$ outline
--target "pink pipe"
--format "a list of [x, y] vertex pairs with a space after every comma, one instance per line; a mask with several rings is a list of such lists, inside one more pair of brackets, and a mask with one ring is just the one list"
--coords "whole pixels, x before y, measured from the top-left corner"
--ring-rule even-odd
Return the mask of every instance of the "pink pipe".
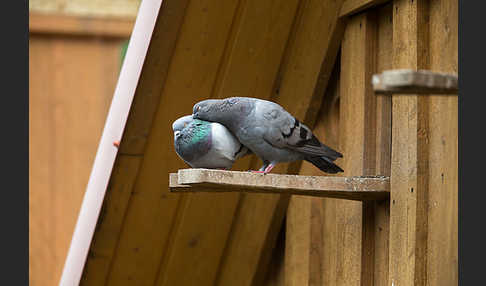
[[162, 0], [143, 0], [140, 6], [127, 51], [114, 94], [108, 115], [88, 183], [75, 228], [59, 284], [61, 286], [70, 286], [79, 285], [87, 256], [105, 194], [117, 153], [118, 148], [112, 144], [116, 141], [120, 142], [125, 126], [135, 92], [150, 42]]

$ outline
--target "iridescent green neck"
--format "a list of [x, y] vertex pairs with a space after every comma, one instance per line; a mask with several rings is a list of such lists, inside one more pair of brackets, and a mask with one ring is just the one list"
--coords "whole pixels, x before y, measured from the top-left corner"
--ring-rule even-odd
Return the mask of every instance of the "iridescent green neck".
[[191, 144], [195, 144], [206, 138], [206, 137], [210, 135], [211, 129], [210, 122], [204, 121], [198, 119], [194, 119], [194, 120], [191, 124], [191, 128], [195, 129], [192, 133]]

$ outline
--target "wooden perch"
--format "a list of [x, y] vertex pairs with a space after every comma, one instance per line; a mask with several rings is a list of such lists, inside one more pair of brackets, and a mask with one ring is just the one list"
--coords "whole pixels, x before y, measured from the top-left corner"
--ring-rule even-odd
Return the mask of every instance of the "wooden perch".
[[282, 193], [294, 195], [304, 195], [322, 197], [337, 198], [353, 200], [376, 200], [389, 198], [389, 178], [384, 176], [348, 177], [322, 176], [307, 176], [253, 173], [249, 172], [214, 170], [206, 169], [183, 169], [175, 173], [170, 173], [169, 184], [169, 188], [171, 192], [242, 192], [265, 193]]
[[372, 82], [375, 93], [380, 94], [457, 94], [458, 90], [458, 76], [453, 74], [438, 73], [425, 70], [414, 71], [416, 70], [400, 69], [402, 70], [391, 70], [385, 71], [381, 74], [373, 75]]

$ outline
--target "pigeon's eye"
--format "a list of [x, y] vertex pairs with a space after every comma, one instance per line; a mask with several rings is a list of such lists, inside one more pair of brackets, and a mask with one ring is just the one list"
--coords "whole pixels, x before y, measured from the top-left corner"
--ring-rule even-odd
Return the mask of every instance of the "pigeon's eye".
[[196, 108], [196, 112], [198, 112], [200, 110], [200, 106], [197, 106]]

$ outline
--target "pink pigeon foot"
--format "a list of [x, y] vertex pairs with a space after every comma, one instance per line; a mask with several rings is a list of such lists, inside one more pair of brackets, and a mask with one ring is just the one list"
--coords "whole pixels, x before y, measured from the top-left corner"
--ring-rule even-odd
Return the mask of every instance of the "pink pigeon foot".
[[270, 173], [271, 169], [272, 170], [274, 166], [273, 164], [270, 164], [265, 168], [264, 173]]

